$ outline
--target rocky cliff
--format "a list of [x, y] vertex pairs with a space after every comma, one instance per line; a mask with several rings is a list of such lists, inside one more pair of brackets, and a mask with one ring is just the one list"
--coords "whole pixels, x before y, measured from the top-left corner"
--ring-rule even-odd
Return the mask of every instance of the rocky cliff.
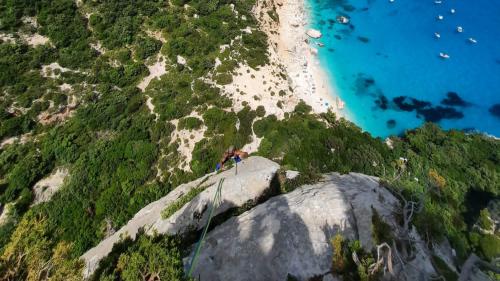
[[[225, 179], [222, 188], [221, 204], [216, 208], [214, 216], [222, 215], [236, 208], [248, 210], [238, 216], [227, 218], [208, 233], [193, 274], [203, 280], [286, 280], [290, 275], [299, 280], [308, 280], [314, 276], [332, 280], [332, 258], [334, 251], [330, 240], [338, 234], [350, 241], [358, 240], [365, 252], [374, 252], [375, 246], [373, 228], [374, 211], [391, 230], [396, 233], [399, 227], [395, 216], [401, 203], [387, 189], [380, 185], [378, 178], [355, 173], [340, 175], [335, 173], [323, 175], [317, 184], [299, 186], [290, 193], [275, 196], [281, 182], [278, 178], [279, 165], [262, 157], [250, 157], [237, 166], [218, 174], [211, 174], [192, 182], [180, 186], [166, 196], [142, 209], [127, 225], [82, 256], [85, 263], [84, 275], [88, 277], [97, 269], [100, 260], [110, 253], [113, 246], [125, 235], [134, 239], [141, 227], [149, 234], [155, 233], [172, 235], [201, 230], [208, 221], [208, 210], [220, 180]], [[415, 243], [414, 255], [404, 268], [395, 262], [391, 272], [404, 271], [406, 276], [412, 280], [435, 274], [430, 255], [426, 252], [416, 231], [412, 231], [411, 236]], [[198, 194], [167, 216], [161, 212], [195, 189], [200, 190]], [[184, 259], [187, 269], [188, 265], [192, 253]], [[383, 265], [386, 269], [393, 266]], [[387, 263], [387, 257], [381, 261]]]
[[[209, 233], [206, 239], [193, 275], [201, 277], [201, 280], [239, 280], [244, 281], [287, 280], [287, 276], [292, 276], [298, 280], [309, 280], [313, 277], [331, 278], [333, 248], [330, 241], [335, 235], [340, 234], [347, 240], [359, 240], [366, 251], [371, 251], [374, 247], [372, 221], [374, 209], [388, 223], [395, 225], [394, 213], [399, 204], [398, 200], [384, 188], [380, 186], [377, 178], [359, 174], [352, 173], [347, 175], [331, 174], [324, 175], [322, 180], [316, 184], [303, 186], [290, 193], [275, 197], [237, 217], [232, 218]], [[417, 250], [417, 258], [411, 263], [415, 266], [406, 270], [406, 274], [414, 280], [422, 273], [426, 275], [435, 273], [427, 253]]]
[[[230, 209], [253, 203], [268, 192], [279, 165], [267, 159], [260, 157], [252, 157], [242, 162], [236, 167], [217, 174], [213, 173], [194, 181], [179, 186], [167, 195], [143, 208], [121, 229], [85, 253], [82, 257], [85, 264], [84, 277], [88, 277], [97, 269], [100, 260], [108, 255], [116, 243], [126, 236], [133, 239], [142, 227], [147, 233], [170, 234], [182, 234], [188, 231], [201, 229], [206, 224], [208, 217], [207, 209], [215, 193], [220, 180], [225, 179], [222, 189], [221, 205], [215, 211], [214, 215], [220, 214]], [[167, 218], [162, 218], [162, 211], [176, 202], [195, 188], [204, 190]]]

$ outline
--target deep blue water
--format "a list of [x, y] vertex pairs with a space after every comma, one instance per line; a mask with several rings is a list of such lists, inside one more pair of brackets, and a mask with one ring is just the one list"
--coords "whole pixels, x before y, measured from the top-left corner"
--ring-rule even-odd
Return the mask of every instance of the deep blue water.
[[[346, 103], [346, 112], [354, 122], [373, 135], [383, 137], [393, 134], [401, 134], [406, 129], [414, 128], [426, 121], [438, 122], [442, 127], [481, 131], [500, 137], [500, 116], [494, 116], [494, 104], [500, 104], [500, 0], [442, 0], [442, 4], [435, 4], [433, 0], [396, 0], [392, 3], [387, 0], [307, 0], [311, 13], [310, 26], [323, 32], [323, 37], [317, 41], [324, 43], [325, 47], [319, 47], [319, 59], [331, 78], [332, 86], [338, 90], [341, 97]], [[350, 18], [350, 23], [345, 25], [334, 22], [337, 15], [344, 15]], [[445, 60], [439, 57], [440, 51], [449, 54], [450, 58]], [[477, 45], [468, 41], [469, 37], [476, 38]], [[463, 26], [463, 33], [457, 32], [457, 26]], [[434, 32], [440, 33], [440, 40], [435, 37]], [[437, 15], [443, 15], [444, 19], [438, 20]], [[455, 14], [450, 13], [455, 8]]]

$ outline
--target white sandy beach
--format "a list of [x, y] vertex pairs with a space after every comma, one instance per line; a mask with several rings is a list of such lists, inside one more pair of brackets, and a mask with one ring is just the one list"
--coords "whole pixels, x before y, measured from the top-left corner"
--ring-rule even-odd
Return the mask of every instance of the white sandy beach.
[[278, 34], [274, 34], [270, 31], [274, 28], [276, 32], [276, 26], [269, 26], [268, 33], [272, 42], [274, 42], [274, 50], [285, 67], [292, 82], [292, 87], [296, 96], [312, 106], [315, 112], [324, 112], [330, 109], [340, 117], [344, 117], [344, 113], [341, 106], [339, 107], [338, 100], [338, 94], [331, 86], [326, 72], [321, 67], [319, 61], [315, 53], [317, 52], [312, 45], [308, 43], [310, 39], [306, 34], [308, 30], [308, 21], [309, 15], [305, 5], [304, 0], [275, 0], [276, 8], [279, 18]]
[[[269, 36], [269, 64], [255, 69], [242, 65], [237, 69], [232, 83], [223, 87], [224, 93], [234, 100], [233, 110], [237, 111], [247, 105], [253, 109], [261, 105], [265, 107], [267, 115], [274, 114], [281, 120], [286, 112], [291, 112], [298, 103], [303, 100], [312, 107], [315, 113], [322, 113], [331, 110], [341, 117], [346, 117], [339, 103], [338, 94], [330, 85], [328, 77], [321, 67], [316, 54], [318, 50], [308, 43], [309, 37], [307, 36], [308, 26], [307, 20], [309, 16], [303, 0], [275, 0], [271, 1], [257, 1], [253, 11], [260, 24], [260, 28]], [[279, 17], [279, 22], [275, 21], [266, 13], [275, 7]], [[286, 96], [279, 95], [280, 91], [287, 92]], [[253, 32], [249, 28], [246, 33]], [[282, 78], [284, 73], [288, 78]], [[293, 89], [293, 93], [288, 90]]]

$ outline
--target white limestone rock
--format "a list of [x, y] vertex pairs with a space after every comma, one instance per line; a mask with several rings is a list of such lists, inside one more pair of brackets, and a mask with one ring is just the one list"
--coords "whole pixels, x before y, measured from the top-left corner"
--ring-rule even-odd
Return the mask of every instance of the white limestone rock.
[[3, 206], [0, 205], [0, 226], [2, 226], [8, 221], [10, 213], [12, 212], [12, 209], [14, 204], [12, 203], [8, 203]]
[[187, 62], [185, 58], [179, 55], [177, 57], [177, 63], [180, 65], [186, 65]]
[[210, 186], [194, 198], [187, 204], [167, 219], [158, 218], [148, 231], [151, 235], [155, 230], [159, 233], [176, 234], [180, 234], [184, 233], [188, 230], [199, 230], [203, 228], [208, 220], [208, 210], [212, 203], [220, 179], [224, 178], [221, 194], [221, 203], [214, 212], [213, 216], [223, 213], [232, 208], [244, 206], [245, 204], [255, 202], [269, 190], [274, 176], [280, 165], [267, 159], [259, 157], [253, 157], [245, 161], [239, 163], [237, 168], [238, 172], [234, 168], [224, 173], [218, 174], [202, 185], [208, 185]]
[[298, 171], [288, 170], [285, 173], [286, 179], [287, 179], [291, 180], [296, 178], [300, 173]]
[[64, 168], [58, 168], [50, 175], [42, 179], [35, 184], [33, 188], [34, 193], [35, 197], [32, 205], [36, 205], [43, 202], [48, 202], [52, 197], [62, 186], [66, 177], [68, 176], [68, 170]]
[[[274, 176], [279, 167], [277, 163], [261, 157], [251, 157], [239, 163], [237, 167], [238, 172], [236, 175], [236, 167], [218, 174], [213, 173], [192, 182], [181, 185], [162, 198], [149, 204], [138, 212], [128, 223], [115, 233], [101, 242], [95, 247], [89, 250], [82, 256], [85, 266], [83, 273], [85, 279], [90, 277], [97, 268], [100, 261], [110, 253], [114, 244], [120, 242], [123, 235], [135, 239], [139, 229], [144, 228], [148, 234], [155, 232], [162, 234], [168, 234], [183, 233], [189, 230], [202, 228], [206, 223], [208, 215], [204, 210], [208, 209], [220, 179], [225, 178], [224, 184], [222, 188], [222, 203], [217, 210], [215, 216], [233, 207], [240, 207], [257, 199], [268, 191]], [[208, 187], [166, 220], [162, 218], [161, 213], [164, 209], [194, 188], [204, 186]]]
[[[198, 260], [193, 276], [201, 276], [201, 280], [222, 280], [243, 281], [286, 280], [288, 273], [301, 280], [306, 280], [310, 277], [328, 272], [331, 266], [332, 250], [329, 240], [339, 232], [347, 239], [359, 239], [365, 248], [372, 247], [371, 230], [372, 205], [382, 216], [392, 216], [392, 210], [397, 200], [386, 190], [379, 187], [377, 178], [356, 174], [343, 175], [330, 174], [325, 176], [323, 181], [314, 185], [306, 185], [290, 193], [275, 197], [237, 217], [232, 218], [216, 228], [208, 234]], [[186, 257], [185, 262], [190, 261]]]

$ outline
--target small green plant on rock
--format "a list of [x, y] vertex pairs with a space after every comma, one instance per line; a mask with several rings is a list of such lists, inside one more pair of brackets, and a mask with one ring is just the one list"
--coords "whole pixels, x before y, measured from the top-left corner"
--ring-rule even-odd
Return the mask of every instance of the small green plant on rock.
[[161, 212], [162, 219], [166, 219], [168, 218], [190, 201], [199, 194], [206, 188], [202, 186], [203, 187], [196, 187], [192, 189], [186, 194], [184, 195], [173, 203], [171, 204]]
[[341, 234], [337, 234], [330, 240], [334, 253], [332, 261], [332, 272], [339, 273], [343, 273], [345, 269], [346, 264], [345, 261], [345, 252], [344, 248], [345, 244], [345, 240]]
[[380, 244], [384, 242], [391, 242], [393, 239], [392, 231], [390, 226], [384, 221], [383, 220], [376, 210], [376, 209], [372, 207], [372, 234], [374, 241], [376, 244]]
[[491, 218], [490, 219], [490, 214], [487, 208], [484, 209], [480, 211], [479, 221], [479, 225], [483, 230], [488, 231], [492, 229], [493, 228], [493, 224]]

